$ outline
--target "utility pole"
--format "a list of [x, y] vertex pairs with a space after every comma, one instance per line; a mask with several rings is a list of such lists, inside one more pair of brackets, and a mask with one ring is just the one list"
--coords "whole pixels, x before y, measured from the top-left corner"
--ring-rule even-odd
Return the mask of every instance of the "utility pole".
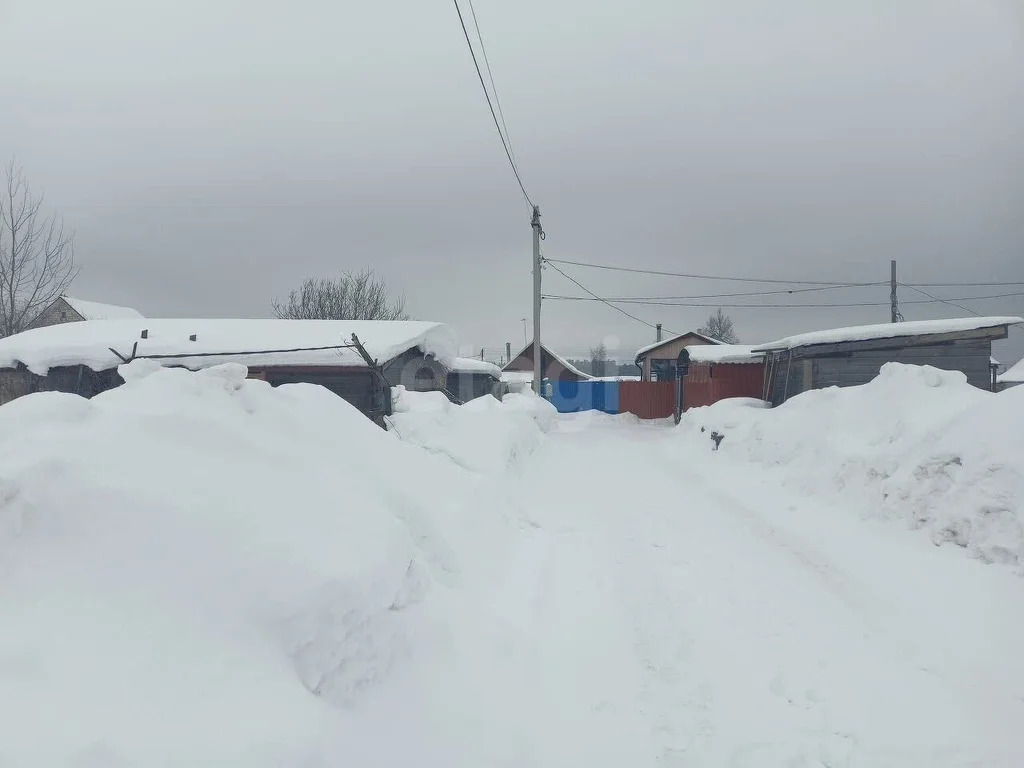
[[896, 260], [891, 260], [891, 272], [890, 283], [891, 293], [890, 297], [891, 303], [891, 323], [897, 323], [901, 319], [898, 306], [897, 281], [897, 264]]
[[539, 396], [542, 392], [542, 386], [541, 375], [542, 371], [541, 336], [541, 266], [540, 243], [543, 236], [543, 231], [541, 227], [539, 207], [533, 206], [531, 225], [533, 232], [533, 305], [534, 335], [533, 356], [534, 360], [533, 373], [533, 389]]

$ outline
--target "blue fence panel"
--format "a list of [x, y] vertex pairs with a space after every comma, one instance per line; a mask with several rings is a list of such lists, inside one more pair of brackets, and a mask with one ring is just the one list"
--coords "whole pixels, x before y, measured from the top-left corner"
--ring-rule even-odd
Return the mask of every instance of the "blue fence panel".
[[619, 413], [619, 381], [557, 381], [551, 383], [551, 402], [560, 413], [568, 413], [595, 410], [613, 414]]

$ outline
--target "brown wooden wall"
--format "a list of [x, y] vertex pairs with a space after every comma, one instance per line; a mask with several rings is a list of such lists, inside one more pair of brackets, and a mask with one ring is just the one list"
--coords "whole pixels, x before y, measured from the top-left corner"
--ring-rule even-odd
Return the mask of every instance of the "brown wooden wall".
[[730, 364], [692, 364], [684, 381], [684, 409], [709, 405], [724, 399], [738, 397], [747, 397], [761, 399], [763, 391], [764, 363], [760, 361], [756, 363]]
[[674, 415], [676, 400], [676, 382], [670, 381], [653, 382], [647, 381], [624, 381], [620, 383], [619, 402], [619, 410], [623, 413], [632, 413], [641, 418], [650, 419], [666, 418]]

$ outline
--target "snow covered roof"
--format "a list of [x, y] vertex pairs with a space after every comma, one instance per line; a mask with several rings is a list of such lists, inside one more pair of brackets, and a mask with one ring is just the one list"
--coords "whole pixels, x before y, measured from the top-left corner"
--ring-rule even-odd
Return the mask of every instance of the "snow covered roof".
[[[19, 362], [38, 375], [45, 375], [51, 367], [83, 365], [98, 371], [113, 368], [123, 362], [111, 349], [128, 358], [137, 343], [136, 356], [160, 356], [162, 363], [199, 369], [230, 361], [250, 366], [298, 365], [323, 366], [366, 366], [365, 361], [354, 348], [325, 348], [349, 344], [355, 333], [371, 357], [382, 364], [415, 347], [446, 364], [456, 358], [457, 338], [449, 327], [438, 323], [411, 321], [357, 321], [253, 319], [121, 319], [67, 323], [30, 330], [0, 340], [0, 367], [15, 367]], [[140, 338], [143, 330], [148, 331], [146, 339]]]
[[85, 320], [126, 319], [142, 319], [143, 315], [136, 310], [132, 308], [83, 300], [66, 296], [61, 297], [66, 303]]
[[638, 349], [635, 355], [636, 360], [661, 346], [671, 344], [682, 338], [689, 336], [695, 336], [704, 340], [709, 344], [723, 344], [723, 342], [695, 331], [689, 331], [645, 346]]
[[524, 371], [514, 370], [510, 371], [506, 370], [501, 372], [501, 380], [506, 382], [515, 383], [532, 383], [533, 377], [533, 371]]
[[[593, 377], [581, 371], [574, 366], [566, 359], [557, 354], [546, 345], [542, 343], [540, 348], [567, 370], [583, 379], [592, 379]], [[512, 362], [522, 355], [533, 346], [532, 340], [516, 355], [512, 357]], [[532, 382], [532, 371], [529, 378]]]
[[690, 361], [695, 363], [728, 364], [756, 363], [762, 360], [765, 356], [764, 352], [755, 352], [753, 347], [749, 345], [727, 344], [706, 344], [704, 345], [688, 345], [686, 349], [690, 357]]
[[755, 351], [779, 351], [814, 345], [904, 337], [952, 333], [1024, 323], [1024, 317], [1000, 317], [978, 317], [877, 324], [834, 329], [795, 335], [767, 344], [755, 347]]
[[501, 369], [497, 366], [491, 363], [474, 358], [458, 357], [446, 366], [451, 371], [461, 373], [480, 373], [487, 374], [496, 379], [500, 379], [502, 375]]
[[997, 377], [998, 383], [1024, 383], [1024, 358], [1012, 366], [1002, 374]]

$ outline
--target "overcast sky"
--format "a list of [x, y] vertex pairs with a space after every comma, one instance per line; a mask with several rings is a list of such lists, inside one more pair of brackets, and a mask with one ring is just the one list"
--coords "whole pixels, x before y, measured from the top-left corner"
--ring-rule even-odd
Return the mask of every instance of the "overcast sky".
[[[267, 316], [271, 302], [307, 277], [370, 266], [406, 297], [416, 317], [452, 323], [467, 348], [521, 346], [531, 300], [529, 215], [498, 141], [451, 1], [374, 2], [210, 0], [0, 0], [0, 157], [17, 156], [31, 182], [75, 229], [81, 273], [72, 293], [86, 299], [131, 305], [150, 316]], [[476, 7], [525, 184], [544, 214], [546, 257], [704, 274], [840, 281], [887, 280], [892, 257], [906, 282], [1024, 280], [1024, 4], [1019, 0], [735, 0], [651, 0], [640, 4], [606, 0], [476, 0]], [[625, 358], [655, 332], [601, 304], [545, 301], [544, 338], [570, 356], [601, 340]], [[889, 320], [888, 306], [850, 308], [729, 309], [743, 341], [759, 341], [823, 327]], [[686, 296], [774, 287], [561, 268], [600, 295]], [[633, 306], [630, 312], [677, 332], [701, 325], [710, 308]], [[762, 302], [888, 302], [888, 286], [755, 299]], [[1024, 314], [1024, 296], [969, 303], [985, 314]], [[947, 305], [905, 305], [907, 320], [963, 314]], [[1023, 291], [1019, 288], [928, 288], [944, 298]], [[549, 268], [544, 292], [580, 296], [580, 290]], [[1024, 328], [996, 353], [1014, 359], [1024, 353]], [[924, 298], [903, 288], [903, 300]]]

